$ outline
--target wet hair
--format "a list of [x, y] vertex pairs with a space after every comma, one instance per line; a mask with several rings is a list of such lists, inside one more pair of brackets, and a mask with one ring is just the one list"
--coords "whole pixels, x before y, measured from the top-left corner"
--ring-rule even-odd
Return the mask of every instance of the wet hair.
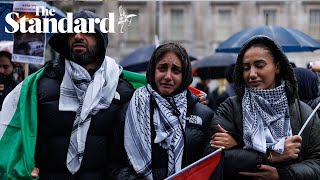
[[234, 85], [235, 91], [238, 96], [242, 98], [244, 94], [246, 84], [243, 78], [243, 66], [242, 64], [244, 55], [250, 48], [255, 47], [259, 47], [269, 51], [275, 64], [279, 66], [279, 72], [276, 76], [276, 83], [279, 84], [280, 80], [284, 80], [286, 85], [285, 86], [286, 93], [289, 103], [292, 103], [297, 97], [297, 90], [298, 88], [296, 79], [291, 64], [279, 45], [269, 37], [258, 35], [260, 36], [255, 36], [250, 39], [244, 44], [240, 50], [235, 67], [234, 76]]
[[4, 51], [0, 51], [0, 57], [7, 57], [12, 65], [14, 65], [12, 61], [12, 54], [10, 52]]
[[157, 63], [164, 57], [167, 53], [172, 52], [178, 57], [181, 62], [182, 66], [182, 80], [183, 80], [181, 84], [172, 94], [173, 95], [177, 94], [181, 92], [187, 88], [192, 82], [193, 78], [191, 65], [189, 57], [185, 48], [180, 45], [176, 43], [165, 43], [167, 44], [160, 45], [153, 53], [148, 65], [147, 74], [146, 72], [147, 81], [152, 87], [155, 91], [159, 92], [155, 82], [155, 71]]

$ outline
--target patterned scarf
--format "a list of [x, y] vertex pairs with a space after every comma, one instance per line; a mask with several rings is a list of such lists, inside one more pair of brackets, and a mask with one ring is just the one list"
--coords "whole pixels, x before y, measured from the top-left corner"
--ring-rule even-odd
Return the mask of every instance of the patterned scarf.
[[244, 96], [242, 102], [243, 124], [243, 129], [244, 135], [243, 139], [245, 144], [244, 149], [253, 149], [266, 154], [266, 149], [270, 149], [282, 154], [284, 150], [284, 144], [285, 138], [292, 135], [288, 106], [288, 103], [285, 90], [285, 84], [283, 81], [281, 85], [273, 89], [266, 89], [266, 90], [246, 88]]
[[67, 60], [65, 62], [65, 73], [60, 88], [59, 111], [72, 111], [77, 113], [74, 121], [67, 157], [67, 167], [72, 174], [76, 173], [80, 168], [85, 146], [87, 134], [90, 124], [92, 115], [94, 115], [101, 109], [107, 109], [111, 103], [113, 98], [120, 98], [119, 94], [116, 92], [119, 76], [122, 70], [114, 60], [106, 56], [100, 68], [95, 73], [92, 78], [86, 69], [79, 65], [71, 61]]
[[[173, 109], [168, 100], [160, 96], [148, 83], [147, 87], [143, 87], [136, 90], [130, 102], [126, 115], [124, 141], [126, 151], [131, 163], [138, 174], [147, 179], [152, 179], [152, 166], [151, 157], [152, 143], [159, 143], [161, 147], [167, 150], [168, 156], [168, 175], [173, 174], [181, 169], [184, 145], [183, 134], [179, 121], [180, 120], [184, 130], [185, 129], [186, 121], [187, 105], [186, 90], [181, 93], [174, 96], [174, 101], [180, 113], [179, 117], [173, 115]], [[154, 116], [154, 123], [155, 124], [150, 124], [150, 96], [153, 96], [157, 105], [154, 111], [153, 118]], [[151, 125], [155, 127], [156, 136], [154, 142], [151, 142]]]

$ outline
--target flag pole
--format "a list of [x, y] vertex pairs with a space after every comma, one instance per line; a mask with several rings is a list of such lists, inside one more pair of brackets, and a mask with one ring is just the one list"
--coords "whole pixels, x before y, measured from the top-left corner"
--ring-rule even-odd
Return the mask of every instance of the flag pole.
[[29, 64], [27, 63], [25, 63], [24, 72], [24, 80], [29, 74]]
[[320, 107], [320, 103], [319, 103], [310, 115], [307, 120], [302, 127], [298, 134], [300, 136], [309, 122], [319, 108]]

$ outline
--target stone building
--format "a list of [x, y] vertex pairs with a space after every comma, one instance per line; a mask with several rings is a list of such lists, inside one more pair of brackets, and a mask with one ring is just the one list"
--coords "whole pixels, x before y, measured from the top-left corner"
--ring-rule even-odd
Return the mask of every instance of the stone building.
[[[279, 1], [275, 0], [261, 1], [232, 1], [228, 0], [220, 1], [213, 0], [201, 1], [200, 0], [188, 1], [184, 0], [176, 1], [165, 0], [161, 1], [134, 1], [130, 0], [120, 1], [111, 0], [97, 1], [86, 0], [88, 1], [55, 1], [54, 4], [62, 9], [68, 7], [74, 11], [82, 9], [92, 10], [103, 17], [108, 17], [109, 12], [115, 12], [116, 33], [110, 34], [109, 38], [110, 42], [107, 52], [110, 56], [120, 60], [135, 49], [154, 42], [157, 34], [161, 43], [172, 41], [178, 42], [185, 46], [189, 53], [199, 58], [212, 54], [217, 46], [222, 42], [235, 33], [243, 29], [265, 25], [279, 25], [296, 29], [302, 31], [307, 34], [320, 41], [320, 0], [293, 0]], [[127, 14], [136, 14], [137, 16], [132, 18], [130, 26], [124, 25], [123, 33], [120, 33], [120, 27], [117, 23], [119, 17], [118, 6], [122, 6]], [[307, 61], [313, 60], [317, 56], [302, 53], [290, 55], [293, 61], [297, 61], [304, 58], [303, 62], [297, 62], [297, 66], [304, 66]], [[316, 53], [319, 58], [320, 53]]]

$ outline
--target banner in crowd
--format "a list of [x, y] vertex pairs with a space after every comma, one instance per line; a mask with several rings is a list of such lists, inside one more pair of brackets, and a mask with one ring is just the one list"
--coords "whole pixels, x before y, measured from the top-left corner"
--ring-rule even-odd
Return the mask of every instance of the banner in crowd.
[[44, 64], [45, 60], [45, 50], [46, 38], [45, 33], [33, 33], [29, 31], [29, 27], [33, 26], [36, 28], [38, 22], [34, 19], [37, 18], [41, 23], [42, 17], [41, 7], [45, 7], [45, 2], [39, 1], [15, 1], [13, 5], [13, 13], [10, 20], [9, 16], [6, 22], [10, 22], [13, 26], [13, 30], [19, 28], [19, 31], [16, 31], [13, 36], [14, 37], [12, 61], [15, 62], [27, 63], [36, 64]]

